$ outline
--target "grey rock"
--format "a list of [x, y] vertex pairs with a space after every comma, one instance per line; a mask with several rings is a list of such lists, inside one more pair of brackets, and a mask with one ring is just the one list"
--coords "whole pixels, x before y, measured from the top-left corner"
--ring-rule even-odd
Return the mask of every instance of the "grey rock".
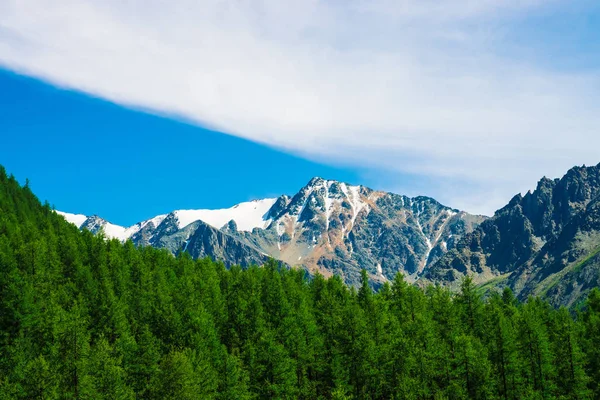
[[508, 285], [522, 300], [532, 295], [546, 297], [555, 305], [573, 305], [582, 300], [592, 287], [600, 285], [598, 253], [600, 249], [600, 165], [593, 167], [575, 167], [568, 171], [564, 177], [552, 180], [545, 178], [540, 180], [535, 191], [529, 192], [524, 196], [517, 195], [503, 208], [497, 211], [493, 217], [462, 238], [451, 251], [444, 255], [423, 276], [424, 280], [454, 286], [468, 273], [481, 283], [496, 282], [497, 289]]

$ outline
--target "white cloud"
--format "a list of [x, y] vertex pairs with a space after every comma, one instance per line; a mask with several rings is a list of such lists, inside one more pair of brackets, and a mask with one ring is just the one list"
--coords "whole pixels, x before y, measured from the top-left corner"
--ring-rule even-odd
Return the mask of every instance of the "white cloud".
[[[1, 0], [0, 5], [0, 65], [122, 104], [180, 117], [233, 134], [320, 160], [330, 160], [435, 177], [441, 182], [467, 181], [478, 190], [471, 197], [459, 192], [442, 194], [454, 206], [489, 213], [509, 199], [514, 192], [532, 186], [541, 175], [558, 176], [571, 165], [600, 162], [597, 150], [600, 143], [599, 77], [593, 72], [558, 72], [533, 61], [500, 56], [508, 45], [503, 36], [509, 21], [550, 6], [547, 0], [361, 0], [327, 1], [139, 0]], [[494, 202], [485, 194], [493, 189], [500, 192]]]

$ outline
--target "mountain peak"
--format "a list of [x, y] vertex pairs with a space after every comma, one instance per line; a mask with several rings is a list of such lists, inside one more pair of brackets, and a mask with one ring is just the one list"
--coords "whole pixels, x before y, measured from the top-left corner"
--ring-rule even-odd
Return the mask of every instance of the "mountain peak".
[[327, 179], [322, 177], [316, 176], [311, 178], [309, 182], [305, 185], [303, 189], [306, 188], [322, 186], [326, 186], [329, 188], [333, 186], [344, 185], [347, 187], [364, 187], [361, 185], [353, 185], [349, 183], [340, 181], [339, 180]]
[[[341, 271], [344, 280], [351, 285], [360, 281], [360, 269], [365, 268], [375, 280], [382, 282], [393, 277], [399, 270], [414, 278], [441, 255], [453, 247], [455, 243], [465, 232], [469, 232], [480, 219], [460, 215], [431, 198], [423, 196], [412, 198], [315, 176], [291, 198], [285, 195], [275, 198], [243, 202], [226, 209], [208, 210], [204, 209], [178, 210], [136, 224], [128, 228], [113, 225], [96, 216], [85, 217], [81, 227], [94, 232], [103, 231], [107, 237], [133, 241], [136, 245], [166, 248], [174, 254], [187, 250], [194, 258], [208, 255], [204, 239], [211, 237], [219, 243], [234, 242], [232, 249], [241, 244], [292, 265], [300, 264], [311, 271], [319, 271], [325, 274]], [[212, 256], [224, 256], [228, 249], [212, 245], [212, 249], [221, 249]]]
[[321, 184], [326, 181], [324, 178], [318, 176], [314, 176], [316, 177], [311, 178], [307, 184], [306, 186], [314, 186], [320, 184]]

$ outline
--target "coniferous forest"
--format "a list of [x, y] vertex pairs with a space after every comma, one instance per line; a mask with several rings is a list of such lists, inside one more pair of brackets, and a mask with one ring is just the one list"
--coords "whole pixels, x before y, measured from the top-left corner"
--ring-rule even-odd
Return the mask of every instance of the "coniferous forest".
[[468, 278], [457, 294], [436, 286], [423, 290], [406, 283], [401, 275], [375, 293], [369, 287], [365, 272], [360, 289], [346, 287], [340, 278], [307, 277], [303, 271], [286, 269], [273, 261], [261, 267], [227, 269], [220, 263], [205, 259], [194, 261], [184, 253], [176, 258], [164, 251], [136, 246], [78, 230], [35, 197], [26, 183], [23, 188], [0, 167], [0, 399], [467, 399], [600, 399], [600, 291], [595, 289], [580, 310], [555, 309], [536, 297], [521, 305], [508, 289], [485, 298]]

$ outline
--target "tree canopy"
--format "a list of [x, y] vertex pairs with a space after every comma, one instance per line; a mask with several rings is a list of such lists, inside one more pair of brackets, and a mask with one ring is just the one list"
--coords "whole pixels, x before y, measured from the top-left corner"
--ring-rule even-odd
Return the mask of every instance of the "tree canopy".
[[406, 283], [401, 274], [374, 293], [365, 274], [360, 288], [346, 287], [339, 277], [307, 276], [303, 271], [284, 268], [273, 260], [260, 267], [226, 269], [223, 264], [209, 259], [193, 260], [184, 253], [175, 258], [165, 251], [134, 246], [77, 229], [36, 198], [27, 185], [22, 187], [0, 167], [0, 399], [467, 399], [577, 399], [600, 398], [600, 291], [594, 289], [584, 310], [576, 313], [554, 308], [536, 297], [520, 305], [508, 289], [484, 300], [472, 281], [466, 279], [456, 295], [438, 286], [423, 290]]

